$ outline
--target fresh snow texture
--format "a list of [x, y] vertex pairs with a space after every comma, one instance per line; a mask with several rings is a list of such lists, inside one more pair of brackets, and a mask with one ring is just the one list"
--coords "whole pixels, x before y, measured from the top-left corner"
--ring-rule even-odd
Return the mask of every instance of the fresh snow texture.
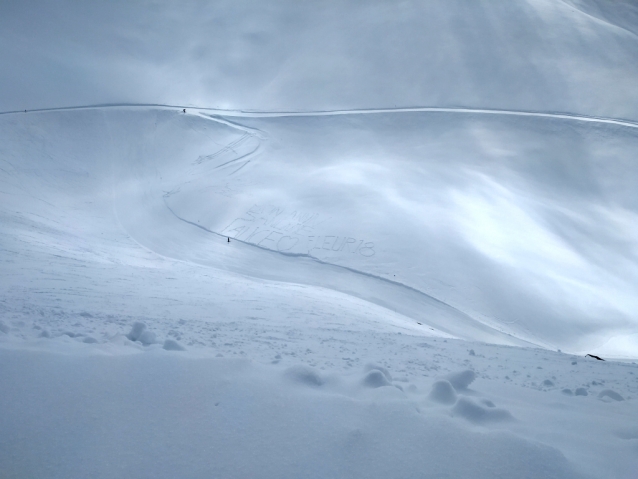
[[[248, 286], [258, 279], [318, 294], [339, 295], [356, 310], [374, 308], [382, 322], [421, 332], [510, 345], [534, 345], [581, 354], [626, 357], [638, 356], [637, 294], [638, 268], [632, 252], [638, 245], [635, 228], [638, 223], [637, 171], [630, 156], [638, 146], [638, 128], [631, 123], [615, 124], [573, 118], [451, 111], [398, 112], [266, 117], [220, 117], [208, 112], [181, 112], [168, 108], [116, 107], [68, 111], [12, 114], [0, 116], [4, 161], [2, 198], [3, 234], [8, 262], [4, 278], [16, 298], [48, 295], [43, 284], [57, 281], [55, 267], [50, 275], [36, 273], [42, 263], [38, 255], [70, 256], [79, 271], [65, 280], [71, 289], [54, 287], [50, 305], [94, 313], [96, 305], [80, 304], [97, 289], [129, 298], [124, 311], [144, 315], [149, 303], [134, 296], [151, 294], [158, 307], [151, 310], [201, 315], [206, 302], [223, 309], [218, 285], [196, 305], [198, 285], [187, 302], [179, 288], [191, 289], [167, 272], [165, 285], [143, 281], [134, 295], [135, 282], [107, 277], [125, 278], [127, 268], [153, 270], [177, 260], [185, 267], [226, 284], [224, 273]], [[128, 338], [153, 344], [152, 334], [134, 329]], [[16, 261], [27, 242], [32, 255]], [[75, 283], [86, 291], [81, 298], [74, 297]], [[117, 312], [101, 305], [104, 315]]]
[[[635, 453], [638, 430], [632, 426], [635, 413], [634, 399], [613, 400], [618, 391], [635, 398], [637, 366], [580, 360], [564, 355], [544, 351], [483, 345], [469, 361], [466, 342], [387, 334], [379, 344], [367, 336], [342, 343], [344, 352], [380, 362], [364, 366], [355, 358], [353, 367], [310, 366], [311, 357], [291, 354], [294, 348], [271, 340], [270, 354], [283, 357], [276, 365], [259, 365], [230, 352], [230, 357], [210, 358], [153, 348], [134, 354], [119, 354], [112, 342], [108, 356], [71, 339], [48, 339], [34, 350], [0, 348], [0, 381], [11, 386], [11, 393], [0, 396], [0, 461], [4, 477], [95, 478], [136, 477], [170, 478], [175, 477], [339, 478], [470, 477], [523, 477], [538, 478], [634, 477], [637, 464]], [[469, 376], [466, 368], [474, 368], [478, 377], [469, 387], [454, 388], [444, 377]], [[583, 385], [593, 394], [584, 397], [565, 395], [559, 387]], [[547, 387], [541, 383], [550, 374], [557, 386]], [[442, 401], [439, 384], [447, 384], [448, 393]], [[124, 341], [118, 348], [135, 349]], [[288, 344], [302, 345], [303, 338]]]
[[638, 469], [638, 293], [638, 108], [638, 9], [634, 0], [445, 0], [393, 2], [246, 2], [81, 2], [36, 0], [0, 3], [0, 317], [0, 478], [470, 478], [590, 478], [635, 479]]
[[[581, 357], [588, 351], [636, 357], [632, 286], [636, 263], [624, 261], [632, 247], [635, 171], [626, 160], [637, 138], [634, 126], [569, 119], [450, 111], [260, 117], [218, 116], [211, 112], [130, 106], [2, 115], [2, 292], [0, 335], [0, 382], [8, 392], [0, 400], [0, 461], [3, 477], [463, 477], [632, 477], [636, 469], [636, 365]], [[530, 347], [559, 348], [579, 356]]]

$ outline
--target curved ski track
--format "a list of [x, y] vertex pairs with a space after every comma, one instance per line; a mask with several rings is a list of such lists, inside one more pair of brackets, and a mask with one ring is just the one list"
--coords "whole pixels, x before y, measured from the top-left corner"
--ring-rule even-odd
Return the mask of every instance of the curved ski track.
[[[228, 110], [178, 105], [156, 104], [129, 104], [124, 103], [37, 109], [33, 110], [0, 112], [0, 115], [95, 109], [120, 108], [146, 108], [179, 110], [186, 109], [202, 118], [227, 125], [243, 132], [243, 136], [214, 153], [203, 158], [210, 159], [224, 152], [233, 150], [233, 147], [250, 137], [255, 137], [260, 143], [268, 137], [262, 130], [250, 128], [226, 118], [261, 118], [330, 116], [417, 112], [429, 112], [496, 115], [560, 119], [583, 122], [609, 124], [638, 129], [638, 122], [614, 118], [585, 116], [559, 112], [544, 112], [486, 109], [454, 107], [418, 107], [309, 111], [267, 111], [245, 110]], [[233, 239], [249, 247], [284, 256], [304, 258], [320, 264], [340, 269], [409, 291], [488, 328], [511, 337], [515, 337], [488, 324], [437, 298], [406, 284], [349, 267], [336, 264], [321, 260], [309, 254], [299, 253], [280, 252], [240, 240]], [[179, 220], [221, 238], [226, 236], [181, 217], [173, 211], [167, 203], [165, 193], [163, 200], [167, 209]], [[254, 150], [215, 168], [242, 160], [248, 160], [236, 172], [249, 162], [251, 157], [259, 151], [259, 144]], [[525, 339], [515, 338], [521, 341], [528, 343]]]

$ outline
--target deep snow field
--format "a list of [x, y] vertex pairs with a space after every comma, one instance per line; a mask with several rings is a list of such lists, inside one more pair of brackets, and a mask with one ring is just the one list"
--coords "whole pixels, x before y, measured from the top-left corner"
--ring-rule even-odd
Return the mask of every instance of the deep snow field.
[[[638, 12], [631, 2], [529, 0], [505, 2], [439, 2], [298, 4], [238, 2], [145, 9], [145, 4], [78, 7], [68, 19], [46, 2], [0, 7], [0, 58], [4, 64], [37, 46], [35, 59], [0, 73], [0, 315], [0, 478], [638, 478], [638, 108]], [[105, 37], [115, 45], [101, 64], [86, 60], [101, 51]], [[144, 76], [149, 70], [169, 79], [165, 89]], [[379, 50], [366, 46], [380, 31], [387, 40]], [[173, 60], [185, 48], [193, 49], [177, 65]], [[166, 20], [165, 37], [153, 33]], [[178, 38], [179, 26], [188, 23], [188, 31]]]

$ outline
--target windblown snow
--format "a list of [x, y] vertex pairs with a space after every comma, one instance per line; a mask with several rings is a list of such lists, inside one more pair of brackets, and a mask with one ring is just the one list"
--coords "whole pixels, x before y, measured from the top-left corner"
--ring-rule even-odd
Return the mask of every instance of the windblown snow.
[[[110, 85], [86, 94], [85, 87], [104, 66], [82, 61], [86, 52], [68, 39], [86, 28], [85, 23], [61, 32], [62, 21], [53, 22], [39, 37], [0, 48], [3, 60], [50, 36], [59, 40], [43, 46], [40, 59], [0, 78], [11, 90], [22, 76], [33, 82], [0, 99], [0, 322], [0, 478], [233, 477], [277, 478], [636, 477], [638, 469], [638, 365], [638, 192], [638, 115], [635, 109], [638, 12], [630, 2], [530, 0], [515, 2], [407, 2], [399, 4], [293, 4], [251, 5], [186, 6], [166, 33], [168, 39], [188, 17], [195, 26], [166, 57], [150, 54], [154, 28], [142, 21], [131, 44], [148, 52], [148, 66], [185, 79], [176, 88], [117, 94], [123, 73], [143, 67], [114, 46], [113, 70], [101, 80]], [[94, 52], [103, 37], [118, 38], [145, 10], [135, 3], [125, 7], [104, 7], [109, 14], [82, 47]], [[49, 62], [65, 69], [64, 51], [76, 55], [77, 93], [58, 82], [45, 92], [35, 74]], [[17, 40], [28, 8], [15, 5], [0, 21], [16, 20], [0, 36]], [[201, 43], [180, 74], [174, 71], [171, 58], [191, 40]], [[377, 24], [386, 37], [383, 49], [371, 52], [364, 43]], [[239, 30], [224, 39], [225, 52], [208, 50], [235, 21]], [[74, 16], [96, 22], [101, 9], [86, 6]], [[38, 103], [22, 109], [22, 89], [37, 92]], [[38, 26], [49, 6], [44, 1], [28, 27]], [[166, 6], [147, 14], [152, 21], [171, 12]], [[210, 38], [201, 37], [208, 21], [219, 25]], [[254, 73], [233, 67], [254, 61]], [[74, 107], [81, 102], [110, 105]], [[179, 89], [193, 85], [190, 97]]]

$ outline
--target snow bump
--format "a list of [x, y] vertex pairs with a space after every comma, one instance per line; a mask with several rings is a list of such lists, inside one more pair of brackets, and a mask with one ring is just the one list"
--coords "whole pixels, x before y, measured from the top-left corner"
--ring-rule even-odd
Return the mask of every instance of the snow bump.
[[141, 322], [135, 322], [132, 327], [131, 330], [126, 337], [132, 341], [137, 341], [146, 346], [156, 343], [156, 337], [154, 333], [148, 330], [145, 323]]
[[163, 345], [163, 349], [165, 350], [172, 351], [185, 351], [185, 348], [175, 340], [170, 339], [166, 339]]
[[363, 379], [362, 382], [365, 387], [372, 388], [377, 388], [391, 385], [386, 376], [383, 372], [379, 370], [373, 369], [366, 374]]
[[510, 412], [501, 408], [491, 407], [485, 407], [466, 397], [461, 397], [457, 402], [452, 411], [455, 416], [461, 417], [473, 423], [484, 424], [510, 421], [514, 419]]
[[442, 379], [446, 379], [454, 388], [457, 392], [467, 390], [468, 386], [475, 380], [476, 376], [475, 372], [469, 369], [461, 371], [448, 374]]
[[437, 403], [441, 404], [450, 405], [455, 403], [457, 399], [456, 391], [450, 382], [446, 380], [439, 380], [432, 385], [432, 389], [429, 395], [429, 399]]
[[299, 365], [297, 366], [293, 366], [287, 369], [284, 374], [287, 379], [293, 382], [304, 386], [315, 387], [319, 387], [324, 384], [324, 380], [316, 370], [308, 366]]

